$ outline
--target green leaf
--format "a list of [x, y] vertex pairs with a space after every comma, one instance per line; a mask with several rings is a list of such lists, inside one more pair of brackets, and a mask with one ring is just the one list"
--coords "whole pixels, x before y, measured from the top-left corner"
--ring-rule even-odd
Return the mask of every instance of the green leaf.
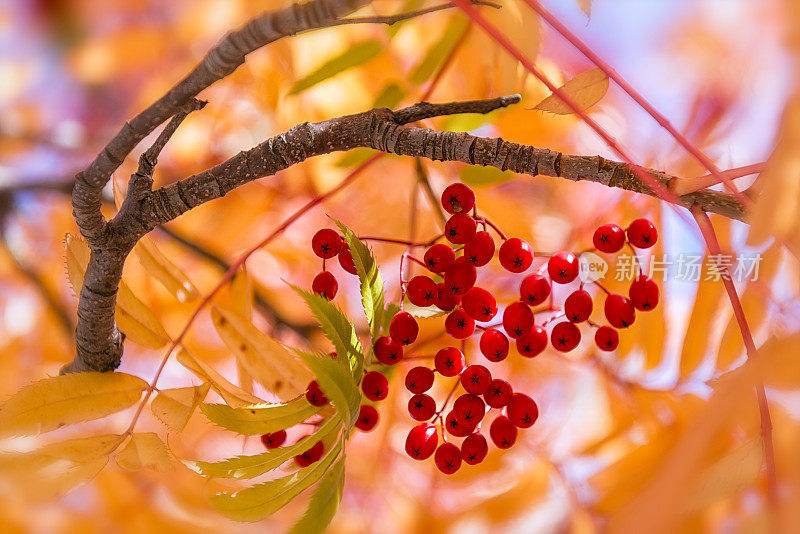
[[398, 83], [391, 83], [386, 86], [376, 98], [373, 104], [373, 108], [387, 108], [392, 109], [400, 103], [406, 94], [403, 88]]
[[319, 412], [321, 408], [312, 406], [303, 395], [286, 403], [253, 405], [240, 408], [233, 408], [224, 404], [218, 404], [204, 403], [200, 405], [201, 410], [209, 420], [220, 426], [243, 435], [259, 435], [274, 432], [288, 428], [305, 420]]
[[374, 156], [379, 151], [369, 148], [355, 148], [345, 153], [334, 165], [338, 167], [350, 167], [363, 164]]
[[333, 403], [338, 412], [342, 416], [347, 435], [356, 422], [359, 413], [361, 398], [361, 392], [358, 386], [360, 379], [360, 373], [355, 375], [338, 361], [341, 357], [335, 359], [324, 353], [312, 353], [297, 351], [297, 355], [301, 358], [315, 375], [320, 387], [323, 392]]
[[360, 376], [364, 363], [364, 355], [353, 325], [341, 310], [325, 298], [297, 287], [293, 286], [296, 291], [302, 296], [320, 325], [325, 335], [333, 344], [338, 355], [343, 358], [345, 354], [348, 359], [339, 361], [350, 361], [350, 369], [354, 375]]
[[383, 47], [381, 43], [374, 40], [370, 40], [355, 44], [350, 48], [341, 54], [329, 60], [305, 77], [299, 80], [290, 90], [289, 94], [297, 94], [314, 86], [344, 71], [362, 64], [377, 56], [382, 51]]
[[438, 69], [442, 65], [446, 58], [451, 52], [468, 27], [468, 19], [460, 15], [456, 15], [451, 18], [441, 38], [430, 47], [423, 59], [410, 75], [410, 81], [415, 84], [421, 84], [429, 79]]
[[229, 518], [240, 521], [260, 521], [280, 509], [323, 476], [342, 451], [342, 441], [338, 441], [332, 450], [319, 461], [300, 469], [291, 475], [246, 488], [231, 494], [223, 493], [212, 496], [210, 500], [213, 506], [222, 514]]
[[379, 335], [385, 303], [383, 288], [383, 282], [374, 257], [369, 249], [352, 231], [339, 221], [335, 221], [341, 230], [350, 250], [360, 282], [361, 289], [362, 303], [370, 328], [370, 332], [373, 342]]
[[513, 178], [517, 175], [510, 171], [502, 171], [496, 167], [486, 166], [466, 166], [461, 169], [460, 176], [462, 182], [466, 184], [475, 186], [486, 185], [508, 180]]
[[305, 513], [289, 532], [289, 534], [297, 534], [320, 533], [324, 531], [330, 523], [338, 510], [342, 497], [344, 482], [344, 456], [343, 454], [330, 470], [326, 472], [313, 494]]
[[261, 475], [276, 468], [295, 457], [303, 453], [314, 445], [317, 441], [324, 440], [328, 435], [337, 433], [343, 424], [340, 416], [336, 415], [325, 422], [313, 435], [313, 439], [305, 439], [291, 445], [268, 450], [260, 454], [248, 456], [238, 456], [217, 462], [188, 461], [184, 462], [189, 468], [204, 476], [222, 478], [250, 479]]

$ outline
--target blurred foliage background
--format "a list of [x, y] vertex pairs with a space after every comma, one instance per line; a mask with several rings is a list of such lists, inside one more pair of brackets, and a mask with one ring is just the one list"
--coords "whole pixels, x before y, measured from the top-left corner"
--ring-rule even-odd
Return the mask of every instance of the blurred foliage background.
[[[496, 371], [536, 397], [542, 418], [517, 447], [449, 478], [403, 455], [407, 395], [396, 376], [377, 431], [351, 439], [343, 504], [329, 532], [546, 532], [645, 531], [658, 524], [668, 531], [758, 532], [797, 525], [800, 496], [800, 353], [797, 260], [772, 239], [747, 242], [748, 226], [713, 218], [726, 251], [763, 253], [760, 278], [739, 287], [764, 365], [745, 369], [741, 338], [721, 283], [664, 281], [663, 306], [625, 332], [619, 351], [602, 355], [588, 342], [566, 356], [549, 350], [533, 361], [513, 355]], [[65, 275], [64, 238], [76, 232], [69, 198], [72, 176], [95, 156], [120, 126], [177, 82], [224, 33], [262, 11], [287, 6], [288, 1], [11, 0], [0, 5], [0, 371], [0, 396], [6, 397], [33, 380], [55, 373], [72, 358], [76, 300]], [[460, 13], [448, 10], [392, 26], [348, 25], [287, 38], [249, 55], [244, 66], [200, 95], [210, 105], [186, 119], [160, 159], [155, 183], [165, 184], [200, 171], [297, 124], [382, 106], [406, 106], [426, 95], [434, 102], [522, 93], [522, 104], [483, 116], [456, 116], [429, 120], [427, 126], [475, 133], [576, 154], [614, 156], [577, 118], [531, 111], [549, 92]], [[615, 1], [545, 3], [724, 169], [768, 160], [781, 127], [781, 115], [796, 82], [798, 14], [793, 0]], [[151, 234], [154, 245], [189, 277], [194, 289], [178, 300], [136, 254], [127, 259], [124, 279], [174, 337], [228, 265], [314, 196], [330, 190], [371, 155], [368, 150], [316, 158], [236, 190]], [[362, 234], [422, 239], [438, 234], [441, 221], [419, 185], [413, 160], [387, 156], [374, 163], [352, 185], [308, 214], [246, 263], [259, 299], [254, 324], [286, 343], [329, 349], [304, 305], [285, 282], [307, 287], [320, 267], [309, 246], [310, 235], [335, 217]], [[5, 532], [261, 531], [266, 525], [237, 524], [221, 518], [207, 503], [203, 479], [176, 462], [170, 473], [124, 470], [111, 463], [91, 482], [56, 500], [43, 497], [38, 481], [0, 478], [0, 525]], [[589, 248], [594, 227], [607, 221], [625, 223], [644, 214], [658, 220], [664, 237], [655, 253], [703, 253], [700, 235], [655, 199], [584, 183], [511, 175], [454, 164], [423, 162], [435, 193], [459, 177], [477, 188], [479, 209], [507, 232], [529, 240], [537, 251]], [[707, 173], [615, 86], [590, 113], [642, 163], [687, 178]], [[501, 10], [484, 12], [558, 85], [592, 66], [518, 0], [505, 0]], [[147, 412], [137, 428], [159, 433], [177, 457], [215, 459], [261, 450], [261, 444], [220, 430], [196, 414], [183, 432], [174, 435]], [[204, 311], [185, 340], [186, 347], [232, 381], [238, 381], [235, 362]], [[767, 496], [758, 411], [752, 384], [759, 371], [769, 391], [780, 493], [772, 502]], [[150, 379], [164, 352], [128, 342], [121, 370]], [[398, 247], [374, 245], [389, 295], [399, 295]], [[75, 429], [57, 430], [59, 438], [124, 430], [129, 411]], [[200, 383], [173, 359], [159, 382], [160, 389]], [[357, 284], [342, 277], [338, 301], [352, 317], [361, 317]], [[514, 299], [518, 283], [498, 269], [486, 280], [502, 298]], [[265, 522], [281, 532], [304, 508], [302, 497]], [[362, 13], [394, 13], [423, 2], [379, 0]], [[54, 439], [50, 435], [0, 443], [0, 448], [26, 451]], [[137, 152], [113, 176], [122, 191], [135, 167]], [[325, 65], [341, 66], [342, 54], [355, 65], [325, 80]], [[424, 322], [422, 338], [439, 333], [440, 321]], [[786, 191], [798, 184], [796, 168], [787, 166]], [[110, 187], [107, 216], [115, 211]], [[744, 190], [754, 179], [738, 180]]]

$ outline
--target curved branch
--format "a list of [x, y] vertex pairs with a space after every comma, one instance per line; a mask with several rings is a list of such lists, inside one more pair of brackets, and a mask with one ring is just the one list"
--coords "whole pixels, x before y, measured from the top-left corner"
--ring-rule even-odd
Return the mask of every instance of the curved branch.
[[[407, 125], [422, 119], [456, 113], [484, 113], [519, 102], [519, 95], [483, 100], [437, 104], [422, 102], [394, 112], [384, 108], [314, 123], [303, 123], [210, 169], [153, 191], [152, 173], [159, 153], [187, 114], [204, 106], [194, 96], [241, 65], [248, 53], [276, 39], [310, 29], [329, 26], [371, 0], [315, 0], [259, 16], [222, 40], [186, 78], [124, 126], [86, 170], [78, 174], [72, 196], [75, 219], [92, 252], [80, 294], [76, 332], [76, 359], [61, 372], [114, 370], [121, 361], [124, 336], [120, 333], [114, 319], [116, 296], [125, 260], [139, 239], [155, 228], [204, 203], [224, 196], [236, 187], [287, 168], [315, 155], [366, 147], [401, 155], [495, 167], [524, 174], [555, 176], [573, 180], [591, 180], [610, 186], [657, 196], [640, 178], [668, 187], [676, 178], [655, 170], [610, 161], [600, 157], [573, 156], [539, 148], [457, 132], [441, 132]], [[139, 169], [131, 177], [125, 201], [112, 221], [106, 221], [100, 211], [102, 189], [109, 177], [140, 140], [169, 117], [173, 117], [148, 151], [141, 155]], [[727, 194], [703, 190], [675, 200], [684, 206], [699, 205], [705, 210], [740, 219], [745, 217], [744, 207]]]

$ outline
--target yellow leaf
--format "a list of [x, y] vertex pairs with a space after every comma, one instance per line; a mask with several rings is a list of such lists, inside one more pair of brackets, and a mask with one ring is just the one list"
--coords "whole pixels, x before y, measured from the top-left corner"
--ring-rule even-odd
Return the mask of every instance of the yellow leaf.
[[149, 469], [157, 471], [166, 471], [172, 469], [171, 460], [163, 441], [154, 433], [134, 433], [125, 448], [117, 454], [115, 458], [118, 465], [125, 469], [132, 470]]
[[591, 4], [591, 0], [576, 0], [577, 3], [579, 7], [584, 13], [587, 17], [591, 17], [591, 10], [592, 6]]
[[[120, 330], [131, 340], [146, 347], [157, 348], [163, 347], [170, 339], [157, 317], [150, 310], [147, 306], [138, 299], [122, 280], [118, 291], [115, 317]], [[87, 242], [68, 233], [65, 240], [66, 248], [66, 260], [69, 280], [77, 296], [82, 288], [85, 272], [89, 262], [90, 252]]]
[[59, 376], [40, 380], [20, 390], [0, 406], [0, 435], [23, 435], [49, 431], [78, 422], [95, 419], [117, 412], [137, 402], [148, 385], [144, 380], [132, 375], [121, 373], [102, 373], [87, 372]]
[[46, 500], [51, 500], [62, 496], [82, 485], [86, 484], [98, 475], [108, 462], [108, 456], [104, 455], [89, 462], [81, 463], [72, 463], [66, 462], [62, 465], [53, 465], [34, 474], [29, 474], [29, 483], [31, 487], [26, 490], [37, 499]]
[[[231, 282], [231, 294], [233, 301], [233, 311], [251, 323], [252, 320], [253, 284], [244, 264], [240, 271], [236, 274]], [[238, 381], [240, 386], [249, 393], [253, 393], [253, 378], [243, 364], [241, 360], [237, 358], [236, 365]]]
[[262, 333], [246, 319], [215, 306], [211, 314], [214, 325], [221, 338], [246, 370], [249, 375], [282, 400], [291, 399], [304, 391], [312, 378], [311, 374], [293, 354], [288, 351], [278, 342]]
[[240, 407], [248, 405], [264, 403], [264, 401], [248, 393], [230, 382], [221, 375], [209, 365], [197, 359], [189, 353], [185, 349], [181, 349], [177, 355], [177, 361], [204, 381], [209, 382], [212, 389], [219, 394], [228, 405], [234, 407]]
[[231, 291], [233, 302], [233, 311], [248, 321], [252, 320], [253, 285], [252, 280], [244, 265], [239, 273], [236, 274], [231, 282]]
[[[757, 279], [750, 281], [740, 297], [745, 316], [751, 331], [755, 333], [768, 317], [767, 305], [770, 298], [772, 281], [778, 272], [782, 262], [783, 247], [777, 243], [773, 243], [760, 257], [759, 271]], [[721, 340], [716, 365], [717, 369], [722, 370], [727, 369], [739, 357], [744, 353], [744, 344], [739, 325], [733, 315], [729, 320]]]
[[144, 236], [137, 244], [134, 249], [140, 262], [146, 271], [154, 277], [181, 302], [189, 302], [196, 298], [199, 293], [186, 275], [159, 250], [151, 238]]
[[[606, 74], [596, 68], [584, 72], [576, 76], [564, 84], [560, 88], [581, 110], [585, 110], [596, 104], [607, 92], [609, 85], [609, 80]], [[572, 109], [555, 94], [551, 94], [532, 109], [545, 111], [561, 115], [574, 113]]]
[[774, 337], [768, 340], [759, 348], [757, 358], [757, 367], [765, 384], [771, 387], [788, 390], [797, 390], [800, 386], [800, 335], [793, 335], [789, 337]]
[[0, 454], [0, 473], [5, 477], [30, 477], [32, 472], [39, 470], [59, 461], [68, 461], [76, 464], [89, 462], [108, 454], [110, 445], [120, 437], [117, 435], [103, 435], [87, 438], [77, 438], [48, 444], [31, 452], [23, 453], [6, 453]]
[[752, 217], [748, 243], [753, 244], [761, 243], [770, 236], [782, 238], [796, 239], [800, 213], [797, 209], [800, 198], [800, 152], [796, 149], [800, 142], [800, 94], [795, 94], [785, 108], [777, 144], [758, 180], [761, 189], [752, 212]]
[[685, 511], [690, 512], [703, 508], [727, 497], [734, 495], [755, 482], [761, 469], [762, 461], [762, 442], [760, 438], [755, 438], [731, 451], [701, 472], [692, 482], [686, 485], [687, 490], [684, 496]]
[[698, 285], [694, 306], [687, 325], [680, 362], [680, 375], [684, 378], [689, 376], [703, 361], [708, 346], [710, 326], [721, 305], [724, 287], [721, 283], [708, 280], [701, 280]]
[[206, 382], [199, 386], [161, 390], [158, 395], [151, 404], [151, 411], [165, 424], [169, 427], [178, 431], [183, 430], [192, 414], [199, 404], [205, 397], [210, 387], [210, 383]]

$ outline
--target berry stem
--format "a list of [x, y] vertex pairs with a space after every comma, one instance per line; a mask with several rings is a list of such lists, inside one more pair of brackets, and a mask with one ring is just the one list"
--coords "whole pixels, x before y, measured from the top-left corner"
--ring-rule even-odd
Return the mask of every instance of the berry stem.
[[598, 281], [592, 281], [592, 283], [598, 287], [604, 292], [607, 294], [605, 295], [611, 295], [611, 293]]
[[460, 375], [457, 375], [455, 382], [453, 386], [444, 401], [441, 408], [437, 413], [440, 417], [446, 409], [449, 402], [454, 394], [460, 383]]
[[507, 238], [499, 228], [486, 217], [482, 216], [473, 215], [473, 218], [477, 221], [489, 226], [495, 231], [502, 240], [507, 240]]
[[366, 241], [379, 242], [402, 245], [409, 247], [427, 247], [432, 245], [445, 236], [444, 234], [440, 234], [428, 241], [420, 242], [398, 239], [373, 236], [368, 236], [358, 237], [362, 241]]
[[640, 276], [643, 272], [642, 266], [637, 253], [636, 249], [631, 245], [629, 241], [626, 240], [626, 245], [629, 247], [631, 251], [637, 266], [638, 273]]

